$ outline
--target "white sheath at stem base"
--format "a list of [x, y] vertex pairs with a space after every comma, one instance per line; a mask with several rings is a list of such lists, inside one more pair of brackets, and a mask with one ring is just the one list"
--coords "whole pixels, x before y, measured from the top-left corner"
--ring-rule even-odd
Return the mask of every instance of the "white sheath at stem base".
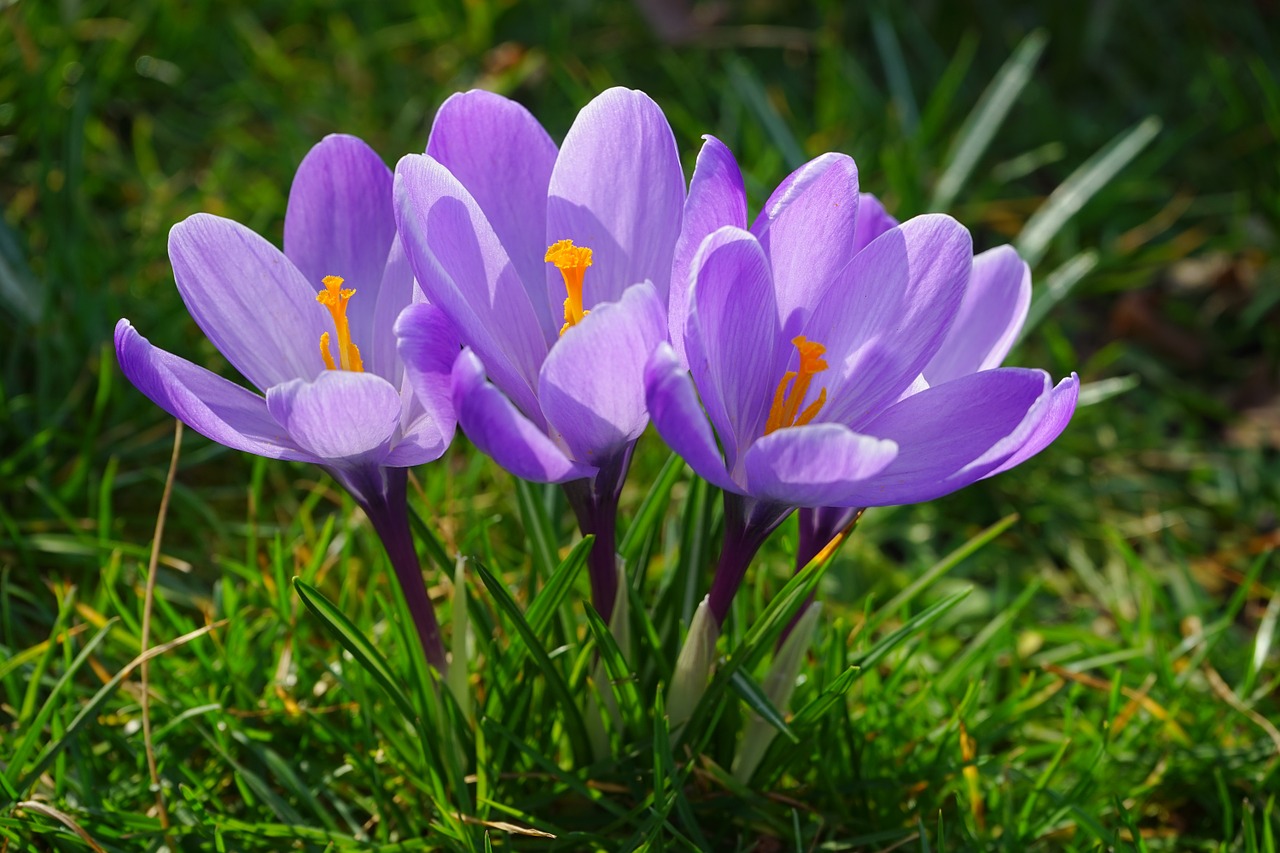
[[687, 722], [707, 688], [715, 656], [715, 648], [719, 635], [719, 629], [709, 606], [709, 597], [704, 597], [695, 612], [684, 644], [677, 660], [667, 698], [668, 715], [672, 732]]

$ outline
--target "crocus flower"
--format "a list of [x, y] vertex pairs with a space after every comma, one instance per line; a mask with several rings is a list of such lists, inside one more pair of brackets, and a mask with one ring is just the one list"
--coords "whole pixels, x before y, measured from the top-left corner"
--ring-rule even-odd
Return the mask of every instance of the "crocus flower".
[[617, 500], [636, 439], [648, 424], [642, 375], [648, 357], [666, 336], [666, 303], [684, 196], [684, 181], [672, 132], [659, 107], [643, 93], [615, 88], [602, 93], [580, 112], [559, 150], [533, 116], [519, 104], [489, 92], [474, 91], [450, 97], [436, 116], [425, 155], [408, 155], [397, 165], [395, 191], [398, 224], [413, 270], [431, 302], [450, 317], [466, 347], [453, 366], [452, 389], [460, 424], [472, 442], [510, 472], [529, 481], [562, 483], [583, 531], [597, 536], [589, 563], [595, 607], [609, 621], [618, 592], [614, 529]]
[[[401, 584], [429, 661], [443, 672], [446, 659], [412, 542], [406, 499], [407, 467], [438, 459], [451, 440], [455, 424], [447, 378], [460, 346], [445, 316], [416, 297], [412, 272], [396, 237], [392, 200], [392, 173], [372, 149], [355, 137], [331, 135], [312, 148], [299, 166], [290, 191], [285, 222], [283, 252], [245, 226], [217, 216], [199, 213], [172, 227], [168, 247], [178, 289], [193, 319], [215, 346], [258, 392], [251, 390], [152, 345], [122, 318], [114, 330], [117, 358], [126, 377], [152, 401], [202, 435], [229, 447], [271, 458], [310, 462], [322, 466], [355, 497], [380, 535]], [[395, 319], [405, 308], [413, 330], [396, 348]]]
[[695, 169], [676, 257], [670, 318], [673, 345], [659, 347], [645, 373], [651, 418], [666, 441], [702, 476], [725, 491], [725, 541], [702, 623], [717, 634], [753, 555], [770, 533], [795, 507], [867, 507], [928, 501], [1017, 464], [1044, 447], [1062, 431], [1074, 409], [1079, 383], [1074, 376], [1055, 387], [1043, 371], [958, 365], [992, 346], [981, 316], [967, 320], [969, 290], [982, 288], [968, 232], [950, 216], [928, 215], [893, 225], [878, 203], [858, 193], [856, 166], [844, 155], [826, 154], [798, 169], [778, 187], [748, 231], [741, 173], [726, 146], [709, 137]]

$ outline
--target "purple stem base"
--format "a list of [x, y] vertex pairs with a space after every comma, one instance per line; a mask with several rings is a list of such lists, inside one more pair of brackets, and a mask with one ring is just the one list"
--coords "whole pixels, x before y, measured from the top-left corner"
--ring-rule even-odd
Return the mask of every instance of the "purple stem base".
[[618, 590], [616, 546], [616, 519], [618, 502], [634, 449], [632, 444], [601, 465], [595, 477], [567, 482], [562, 487], [569, 503], [576, 515], [582, 535], [594, 535], [595, 539], [588, 557], [588, 569], [592, 592], [592, 603], [606, 624], [610, 623]]
[[792, 507], [773, 504], [763, 504], [730, 492], [724, 492], [724, 533], [722, 549], [708, 598], [708, 605], [718, 627], [723, 627], [733, 600], [752, 561], [767, 538], [792, 511]]

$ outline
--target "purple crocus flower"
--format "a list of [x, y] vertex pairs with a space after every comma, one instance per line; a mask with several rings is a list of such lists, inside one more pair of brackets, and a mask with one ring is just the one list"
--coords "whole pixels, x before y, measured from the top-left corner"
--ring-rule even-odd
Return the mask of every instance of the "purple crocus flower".
[[[429, 661], [443, 673], [446, 662], [438, 628], [413, 546], [406, 500], [406, 468], [437, 459], [450, 443], [456, 425], [449, 390], [449, 372], [460, 345], [445, 316], [416, 297], [413, 274], [397, 239], [392, 204], [392, 173], [375, 152], [358, 138], [333, 134], [314, 146], [297, 169], [287, 204], [283, 252], [242, 224], [209, 214], [195, 214], [172, 228], [168, 246], [179, 293], [197, 324], [223, 355], [261, 393], [257, 393], [150, 344], [123, 318], [114, 330], [117, 358], [126, 377], [153, 402], [204, 436], [229, 447], [271, 458], [311, 462], [323, 467], [356, 498], [381, 537], [403, 589]], [[395, 319], [406, 311], [414, 331], [397, 346]]]
[[460, 424], [472, 442], [510, 472], [529, 481], [562, 483], [583, 531], [597, 536], [589, 562], [594, 606], [609, 621], [618, 590], [614, 530], [617, 500], [635, 442], [647, 424], [643, 377], [646, 361], [666, 335], [666, 304], [684, 197], [684, 180], [673, 135], [659, 107], [643, 93], [617, 88], [602, 93], [580, 112], [559, 150], [537, 120], [519, 104], [489, 92], [473, 91], [449, 97], [436, 116], [425, 155], [406, 156], [396, 168], [396, 218], [413, 270], [432, 302], [449, 316], [467, 347], [453, 366], [452, 389]]
[[718, 630], [748, 565], [765, 538], [796, 507], [858, 508], [928, 501], [1018, 464], [1058, 437], [1074, 410], [1079, 383], [1074, 375], [1055, 386], [1043, 371], [1014, 368], [983, 369], [996, 344], [1017, 333], [986, 312], [988, 269], [1021, 262], [1006, 249], [974, 258], [969, 233], [948, 215], [926, 215], [895, 225], [875, 200], [859, 194], [854, 161], [841, 155], [826, 154], [798, 169], [777, 188], [748, 232], [741, 174], [727, 147], [710, 137], [698, 158], [675, 262], [671, 316], [672, 346], [659, 347], [645, 373], [651, 418], [664, 438], [699, 474], [725, 491], [725, 543], [706, 607]]

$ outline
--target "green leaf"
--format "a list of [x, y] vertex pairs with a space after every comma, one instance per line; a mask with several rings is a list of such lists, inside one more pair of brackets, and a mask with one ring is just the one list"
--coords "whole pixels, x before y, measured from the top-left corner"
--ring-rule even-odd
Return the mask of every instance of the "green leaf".
[[733, 688], [752, 710], [781, 733], [785, 737], [793, 743], [799, 743], [799, 737], [790, 729], [782, 715], [773, 705], [758, 684], [740, 669], [732, 674], [730, 683]]
[[[643, 711], [637, 687], [637, 678], [630, 668], [616, 642], [612, 632], [592, 605], [588, 603], [584, 607], [590, 629], [595, 641], [597, 650], [608, 671], [612, 691], [621, 710], [627, 730], [632, 733], [639, 733], [643, 728]], [[602, 689], [603, 685], [597, 685], [597, 689]]]

